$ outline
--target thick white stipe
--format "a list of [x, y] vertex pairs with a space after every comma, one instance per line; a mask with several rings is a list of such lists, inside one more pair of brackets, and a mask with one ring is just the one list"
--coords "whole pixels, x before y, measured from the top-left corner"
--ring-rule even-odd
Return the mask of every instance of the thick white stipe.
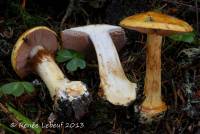
[[99, 72], [101, 81], [100, 86], [102, 88], [104, 96], [107, 100], [113, 104], [118, 105], [122, 105], [126, 106], [136, 98], [136, 84], [129, 81], [125, 75], [121, 64], [119, 58], [117, 51], [111, 38], [109, 34], [112, 31], [122, 30], [121, 28], [117, 26], [108, 25], [102, 24], [104, 25], [90, 25], [82, 27], [78, 27], [69, 29], [70, 30], [78, 31], [87, 33], [92, 41], [95, 48], [96, 53], [98, 60], [99, 68]]

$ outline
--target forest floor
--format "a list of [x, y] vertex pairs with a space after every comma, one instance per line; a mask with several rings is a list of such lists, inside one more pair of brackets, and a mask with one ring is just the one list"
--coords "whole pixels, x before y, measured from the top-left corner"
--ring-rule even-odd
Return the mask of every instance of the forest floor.
[[[8, 127], [17, 132], [23, 133], [27, 131], [16, 128], [10, 128], [12, 121], [2, 108], [8, 103], [12, 105], [17, 110], [30, 119], [40, 124], [47, 123], [49, 117], [53, 111], [51, 98], [45, 85], [39, 77], [33, 74], [24, 79], [20, 79], [15, 72], [12, 67], [10, 59], [13, 47], [15, 43], [21, 34], [28, 29], [40, 25], [44, 25], [54, 30], [59, 34], [61, 30], [73, 27], [91, 24], [107, 24], [118, 25], [121, 19], [134, 14], [146, 11], [155, 10], [171, 15], [184, 20], [191, 24], [195, 31], [195, 39], [190, 43], [182, 41], [176, 41], [166, 37], [162, 49], [162, 92], [163, 100], [168, 105], [168, 109], [164, 114], [162, 118], [157, 119], [150, 123], [145, 123], [140, 122], [140, 116], [138, 108], [144, 99], [143, 89], [144, 85], [146, 52], [145, 49], [146, 36], [135, 31], [125, 30], [127, 37], [127, 42], [125, 47], [120, 51], [119, 55], [125, 72], [130, 81], [137, 82], [138, 85], [136, 102], [127, 107], [122, 107], [114, 106], [98, 97], [99, 83], [99, 76], [97, 64], [97, 59], [85, 61], [90, 65], [84, 69], [80, 69], [72, 73], [65, 69], [62, 69], [71, 80], [80, 80], [86, 82], [93, 99], [89, 109], [89, 113], [85, 117], [79, 121], [73, 122], [84, 123], [84, 128], [71, 128], [66, 129], [56, 128], [43, 128], [43, 133], [49, 133], [88, 134], [111, 134], [130, 134], [128, 133], [143, 134], [200, 134], [200, 42], [200, 26], [199, 22], [200, 4], [200, 0], [107, 0], [74, 0], [74, 3], [69, 6], [69, 0], [62, 0], [58, 1], [48, 0], [27, 0], [24, 10], [19, 0], [0, 0], [0, 86], [13, 81], [25, 81], [32, 82], [36, 90], [30, 94], [24, 94], [18, 97], [10, 95], [4, 95], [0, 97], [0, 104], [2, 105], [0, 111], [0, 133], [13, 133], [6, 128]], [[189, 56], [185, 53], [188, 49], [192, 51], [192, 56]], [[67, 17], [63, 19], [67, 9]], [[58, 65], [63, 68], [63, 64]]]

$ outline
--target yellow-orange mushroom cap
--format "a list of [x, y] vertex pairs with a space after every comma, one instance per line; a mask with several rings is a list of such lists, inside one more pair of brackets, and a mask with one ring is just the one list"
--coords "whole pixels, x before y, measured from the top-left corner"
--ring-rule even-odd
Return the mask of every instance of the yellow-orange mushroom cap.
[[144, 33], [153, 33], [164, 36], [176, 33], [180, 33], [189, 32], [193, 31], [193, 29], [188, 23], [184, 21], [171, 16], [156, 12], [150, 11], [149, 12], [141, 13], [128, 17], [122, 20], [120, 23], [121, 26], [126, 28], [131, 29]]

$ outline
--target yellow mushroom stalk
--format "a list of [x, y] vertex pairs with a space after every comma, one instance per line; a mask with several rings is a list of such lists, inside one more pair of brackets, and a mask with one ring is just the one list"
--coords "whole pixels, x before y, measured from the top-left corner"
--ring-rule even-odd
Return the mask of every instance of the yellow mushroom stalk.
[[194, 29], [186, 22], [181, 20], [161, 13], [155, 12], [145, 12], [128, 17], [121, 21], [120, 24], [123, 27], [141, 32], [142, 33], [146, 33], [147, 35], [146, 51], [147, 55], [146, 60], [146, 74], [145, 79], [144, 94], [146, 98], [145, 99], [141, 106], [141, 114], [142, 116], [150, 119], [155, 116], [165, 111], [166, 111], [167, 107], [165, 103], [165, 102], [162, 101], [161, 90], [161, 54], [162, 40], [163, 36], [179, 33], [191, 32]]

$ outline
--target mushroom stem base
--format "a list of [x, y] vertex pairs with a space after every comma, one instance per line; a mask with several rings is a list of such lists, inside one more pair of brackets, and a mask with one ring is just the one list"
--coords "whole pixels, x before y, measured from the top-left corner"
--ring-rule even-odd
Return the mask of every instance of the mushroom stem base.
[[152, 117], [158, 115], [158, 114], [167, 110], [167, 107], [165, 103], [164, 102], [159, 105], [161, 106], [153, 107], [146, 107], [142, 105], [141, 107], [141, 111], [140, 109], [141, 113], [143, 113], [143, 115], [146, 115], [148, 117]]
[[58, 114], [61, 119], [62, 120], [66, 120], [68, 121], [74, 118], [77, 120], [80, 120], [83, 116], [89, 112], [88, 108], [90, 104], [92, 101], [92, 96], [89, 94], [85, 94], [80, 97], [71, 101], [69, 100], [57, 100], [56, 104], [57, 104], [55, 108], [56, 113]]

